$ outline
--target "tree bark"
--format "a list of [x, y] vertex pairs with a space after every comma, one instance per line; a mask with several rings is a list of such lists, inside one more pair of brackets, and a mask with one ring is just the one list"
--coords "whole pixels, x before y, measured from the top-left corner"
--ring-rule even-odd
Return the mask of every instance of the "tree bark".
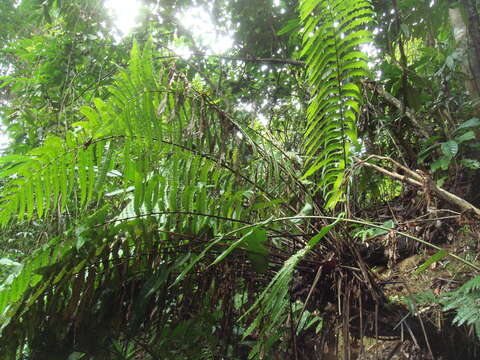
[[[474, 0], [461, 0], [460, 2], [465, 12], [465, 18], [462, 14], [462, 9], [458, 7], [449, 9], [449, 17], [454, 37], [458, 47], [462, 52], [464, 56], [464, 60], [462, 65], [462, 69], [467, 76], [466, 87], [472, 98], [478, 102], [480, 101], [480, 20]], [[480, 104], [477, 104], [477, 112], [480, 112]]]
[[480, 89], [480, 18], [477, 9], [475, 0], [462, 0], [463, 5], [466, 13], [467, 23], [467, 29], [469, 37], [469, 43], [471, 52], [469, 60], [470, 60], [470, 67], [475, 80], [477, 88]]

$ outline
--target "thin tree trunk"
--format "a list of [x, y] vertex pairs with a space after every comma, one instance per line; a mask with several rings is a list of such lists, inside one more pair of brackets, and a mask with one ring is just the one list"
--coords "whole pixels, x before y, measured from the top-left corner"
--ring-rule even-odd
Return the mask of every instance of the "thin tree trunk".
[[[466, 19], [463, 17], [461, 8], [457, 7], [449, 9], [449, 19], [457, 46], [462, 51], [464, 60], [462, 64], [462, 71], [467, 75], [466, 87], [473, 99], [479, 102], [480, 98], [480, 21], [474, 0], [460, 0], [465, 11]], [[480, 112], [480, 104], [477, 104], [477, 111]]]
[[465, 10], [467, 21], [467, 29], [469, 37], [469, 45], [470, 53], [469, 60], [470, 68], [478, 89], [480, 90], [480, 18], [477, 9], [475, 0], [461, 0]]

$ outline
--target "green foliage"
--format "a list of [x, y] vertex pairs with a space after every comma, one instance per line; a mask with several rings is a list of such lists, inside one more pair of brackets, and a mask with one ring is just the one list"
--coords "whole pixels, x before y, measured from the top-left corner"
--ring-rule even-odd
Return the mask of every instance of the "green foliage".
[[[75, 129], [67, 133], [66, 138], [49, 136], [43, 145], [23, 155], [12, 155], [2, 158], [1, 176], [6, 182], [2, 189], [0, 220], [4, 228], [23, 221], [41, 221], [47, 224], [57, 216], [65, 219], [67, 228], [25, 260], [23, 267], [0, 292], [1, 342], [6, 359], [13, 359], [25, 342], [40, 354], [56, 341], [58, 353], [51, 358], [65, 358], [71, 342], [76, 341], [83, 353], [100, 355], [107, 345], [108, 337], [104, 329], [111, 327], [116, 335], [138, 330], [164, 290], [172, 288], [171, 294], [163, 298], [165, 309], [156, 315], [164, 322], [164, 332], [152, 351], [156, 354], [169, 353], [175, 344], [165, 340], [179, 336], [182, 330], [190, 337], [187, 345], [178, 348], [178, 353], [188, 353], [195, 342], [205, 344], [207, 353], [214, 351], [217, 342], [213, 336], [205, 336], [219, 319], [206, 316], [212, 308], [217, 312], [221, 302], [197, 303], [197, 319], [184, 321], [181, 313], [172, 312], [173, 304], [188, 303], [197, 291], [201, 300], [207, 292], [219, 292], [206, 281], [203, 287], [196, 285], [199, 267], [208, 275], [207, 265], [221, 264], [244, 253], [256, 274], [268, 271], [266, 220], [243, 232], [248, 219], [263, 218], [279, 201], [269, 202], [268, 196], [260, 189], [270, 181], [277, 182], [277, 174], [273, 173], [268, 180], [253, 181], [236, 171], [236, 165], [221, 159], [227, 157], [225, 145], [236, 139], [221, 131], [227, 120], [205, 93], [172, 68], [154, 68], [150, 41], [142, 51], [134, 43], [128, 68], [119, 72], [109, 90], [110, 96], [104, 100], [96, 98], [92, 107], [83, 106], [80, 110], [86, 119], [74, 124]], [[126, 297], [128, 292], [134, 313], [122, 312], [109, 315], [112, 299]], [[99, 332], [95, 341], [85, 336], [73, 341], [71, 331], [74, 321]], [[43, 318], [40, 313], [58, 313], [60, 317]], [[259, 207], [244, 206], [247, 201], [259, 201]], [[266, 163], [254, 171], [271, 172]], [[98, 317], [84, 311], [92, 305]], [[202, 325], [196, 330], [191, 328], [197, 320]], [[122, 265], [126, 269], [115, 275]], [[240, 232], [239, 238], [228, 238]], [[43, 330], [32, 334], [32, 328]], [[63, 300], [51, 302], [52, 297]], [[92, 209], [100, 209], [91, 216]], [[138, 286], [141, 290], [130, 294]], [[200, 149], [211, 149], [208, 154]]]
[[420, 164], [424, 164], [428, 158], [436, 159], [429, 165], [432, 173], [440, 174], [440, 186], [447, 177], [443, 174], [450, 169], [451, 165], [458, 162], [466, 168], [475, 170], [480, 168], [480, 162], [476, 159], [472, 159], [470, 154], [474, 154], [477, 148], [475, 131], [478, 131], [480, 120], [477, 118], [472, 118], [459, 125], [452, 133], [450, 140], [439, 142], [440, 136], [434, 136], [427, 140], [425, 144], [426, 148], [420, 152], [418, 160]]
[[[365, 307], [370, 303], [364, 285], [371, 282], [364, 270], [357, 272], [356, 253], [351, 248], [351, 221], [335, 228], [318, 217], [349, 196], [345, 212], [358, 219], [365, 215], [361, 208], [373, 208], [401, 194], [400, 183], [366, 168], [352, 167], [352, 154], [383, 154], [409, 166], [422, 161], [434, 171], [478, 169], [477, 152], [478, 123], [458, 72], [463, 58], [455, 48], [446, 20], [447, 4], [404, 1], [392, 12], [392, 2], [302, 0], [298, 9], [296, 1], [214, 1], [168, 0], [159, 5], [147, 0], [131, 47], [129, 38], [119, 44], [113, 41], [112, 30], [100, 0], [63, 1], [7, 0], [0, 4], [0, 18], [9, 23], [0, 29], [1, 117], [14, 141], [0, 161], [0, 358], [11, 359], [207, 359], [222, 357], [231, 359], [293, 357], [292, 343], [323, 335], [321, 310], [309, 308], [326, 301], [355, 309], [358, 293]], [[214, 54], [177, 19], [183, 10], [195, 11], [194, 4], [210, 10], [220, 31], [232, 32], [237, 44], [226, 54]], [[445, 309], [457, 311], [456, 323], [477, 325], [476, 285], [446, 296]], [[339, 264], [329, 275], [307, 283], [312, 271], [308, 264], [323, 264], [332, 253]], [[376, 45], [368, 50], [382, 52], [382, 58], [368, 63], [362, 47], [373, 39], [370, 26], [375, 16], [380, 20], [376, 26]], [[364, 239], [384, 234], [394, 227], [393, 221], [385, 221], [382, 229], [358, 228], [353, 237]], [[193, 55], [185, 60], [173, 54], [180, 46], [189, 47]], [[381, 86], [400, 102], [400, 107], [374, 91]], [[299, 278], [315, 300], [293, 290]], [[446, 254], [439, 251], [418, 269], [418, 273]], [[434, 136], [418, 140], [418, 127]], [[375, 68], [368, 84], [361, 81], [370, 75], [369, 67]], [[412, 124], [406, 113], [416, 115], [417, 124]], [[323, 281], [330, 287], [324, 291], [316, 281]], [[421, 301], [434, 302], [433, 292]], [[416, 159], [423, 140], [425, 151]], [[343, 191], [346, 184], [352, 185], [350, 194]], [[409, 220], [400, 215], [398, 225]], [[305, 62], [289, 59], [299, 55]]]
[[444, 305], [443, 311], [455, 311], [455, 316], [452, 323], [458, 326], [467, 325], [471, 325], [474, 327], [476, 336], [480, 339], [480, 277], [478, 276], [468, 281], [459, 288], [444, 295], [440, 302]]
[[438, 261], [439, 261], [448, 256], [447, 252], [443, 250], [437, 252], [431, 256], [422, 264], [415, 270], [415, 274], [419, 274], [421, 272], [425, 270], [430, 266]]
[[13, 142], [9, 150], [18, 154], [27, 152], [45, 141], [47, 136], [58, 136], [64, 138], [72, 123], [80, 120], [81, 114], [77, 111], [83, 104], [88, 103], [95, 97], [104, 97], [104, 85], [110, 84], [118, 64], [127, 60], [128, 54], [124, 46], [114, 43], [102, 3], [96, 0], [82, 0], [77, 2], [24, 0], [20, 1], [6, 0], [16, 4], [11, 11], [9, 23], [17, 27], [12, 30], [8, 27], [2, 28], [8, 41], [3, 42], [0, 54], [0, 61], [5, 63], [0, 68], [3, 78], [0, 85], [3, 100], [0, 104], [2, 122], [8, 130]]
[[11, 281], [21, 269], [22, 268], [22, 264], [5, 257], [4, 258], [0, 258], [0, 280], [2, 284], [9, 284]]
[[[447, 292], [437, 296], [430, 290], [417, 293], [412, 296], [407, 297], [403, 299], [407, 304], [412, 313], [416, 313], [418, 306], [437, 304], [442, 305], [442, 312], [448, 313], [454, 312], [452, 323], [459, 327], [468, 325], [473, 327], [476, 335], [480, 340], [480, 277], [476, 276], [455, 290]], [[437, 261], [446, 255], [440, 252], [433, 255], [426, 263], [422, 265], [422, 269], [417, 270], [418, 273], [424, 270], [430, 260]]]
[[369, 227], [363, 227], [355, 231], [353, 235], [356, 237], [361, 238], [364, 242], [375, 237], [387, 234], [388, 232], [389, 231], [385, 229], [391, 229], [395, 228], [395, 224], [392, 220], [388, 220], [381, 225], [384, 229]]
[[[160, 94], [153, 76], [148, 45], [142, 58], [134, 45], [130, 69], [120, 74], [116, 83], [110, 90], [113, 95], [110, 102], [96, 101], [96, 109], [83, 107], [82, 111], [87, 117], [87, 121], [80, 125], [83, 129], [78, 135], [72, 132], [68, 134], [66, 139], [48, 138], [42, 147], [33, 150], [26, 156], [10, 156], [3, 159], [2, 177], [9, 180], [2, 190], [2, 199], [0, 216], [2, 225], [7, 226], [14, 218], [30, 220], [34, 218], [45, 219], [52, 211], [66, 212], [71, 205], [76, 213], [84, 214], [92, 200], [100, 201], [104, 192], [120, 177], [124, 186], [120, 195], [127, 200], [127, 205], [120, 214], [119, 221], [132, 215], [136, 217], [147, 211], [162, 210], [157, 208], [158, 199], [165, 194], [167, 188], [174, 194], [170, 201], [168, 210], [174, 211], [177, 207], [176, 199], [178, 191], [177, 174], [174, 173], [173, 183], [163, 180], [157, 174], [167, 151], [153, 145], [153, 123], [158, 135], [163, 130], [152, 106], [158, 106]], [[75, 239], [59, 237], [35, 252], [15, 279], [0, 294], [0, 311], [2, 315], [2, 328], [8, 327], [12, 319], [18, 322], [22, 315], [18, 310], [22, 305], [27, 313], [44, 291], [66, 277], [71, 281], [80, 271], [92, 272], [86, 269], [88, 257], [78, 257], [77, 252], [81, 252], [89, 241], [100, 235], [91, 227], [105, 221], [105, 216], [100, 220], [80, 224], [74, 229]], [[178, 170], [179, 163], [185, 160], [179, 150], [168, 165]], [[107, 243], [93, 248], [93, 259], [100, 259]], [[11, 346], [7, 353], [14, 353], [27, 334], [23, 333]], [[174, 105], [175, 97], [167, 91], [164, 97]], [[155, 150], [155, 156], [146, 156], [146, 146], [151, 150]], [[202, 172], [205, 179], [211, 167], [205, 166]], [[197, 169], [201, 164], [201, 160], [193, 161]], [[133, 132], [133, 126], [140, 130], [139, 134]], [[129, 186], [135, 187], [131, 197]], [[198, 195], [198, 199], [205, 199], [205, 195]], [[109, 176], [114, 181], [106, 181]], [[116, 144], [115, 151], [110, 149]], [[7, 328], [5, 336], [9, 337]]]
[[[249, 312], [257, 307], [261, 308], [258, 314], [249, 327], [243, 334], [244, 339], [257, 328], [259, 328], [261, 341], [259, 341], [250, 353], [249, 358], [256, 358], [264, 351], [268, 352], [278, 339], [282, 336], [289, 313], [288, 308], [290, 304], [289, 293], [290, 283], [297, 265], [301, 260], [307, 256], [318, 243], [340, 220], [338, 220], [333, 223], [325, 227], [316, 235], [311, 238], [306, 246], [287, 259], [280, 270], [277, 272], [268, 285], [263, 291], [249, 310], [242, 316], [247, 316]], [[306, 326], [305, 319], [303, 317], [299, 319], [299, 325]], [[302, 327], [298, 326], [297, 331], [302, 330]]]
[[362, 98], [360, 87], [354, 82], [369, 75], [366, 55], [357, 49], [360, 45], [371, 41], [371, 33], [365, 28], [373, 19], [373, 10], [369, 1], [340, 0], [336, 1], [310, 0], [300, 2], [300, 17], [303, 28], [303, 43], [302, 56], [306, 58], [308, 82], [312, 88], [312, 97], [307, 112], [308, 125], [304, 135], [307, 158], [307, 166], [304, 177], [308, 177], [320, 170], [320, 179], [318, 185], [324, 193], [328, 201], [326, 207], [331, 209], [343, 196], [342, 188], [345, 170], [351, 160], [352, 145], [358, 145], [356, 120]]
[[[194, 92], [185, 93], [185, 85], [180, 81], [175, 89], [168, 88], [166, 84], [170, 80], [165, 73], [159, 77], [160, 82], [153, 77], [150, 48], [146, 46], [142, 56], [135, 44], [132, 50], [132, 60], [128, 70], [120, 73], [116, 81], [109, 89], [111, 96], [107, 102], [95, 98], [95, 108], [84, 106], [81, 110], [87, 120], [75, 124], [81, 131], [70, 132], [65, 140], [54, 137], [48, 138], [42, 146], [33, 150], [26, 156], [10, 156], [3, 159], [2, 177], [10, 180], [2, 190], [0, 222], [4, 227], [14, 218], [30, 220], [34, 217], [45, 218], [54, 210], [64, 211], [69, 200], [75, 194], [75, 211], [82, 213], [92, 200], [100, 201], [113, 182], [121, 181], [125, 190], [123, 195], [132, 201], [125, 211], [139, 215], [143, 212], [174, 211], [183, 203], [187, 206], [184, 210], [203, 213], [208, 208], [207, 179], [217, 179], [225, 169], [209, 157], [194, 150], [193, 143], [183, 141], [183, 132], [191, 120], [190, 116], [196, 113], [203, 117], [200, 121], [207, 121], [207, 115], [201, 113], [201, 96]], [[184, 181], [180, 191], [180, 167], [187, 170], [184, 175], [199, 175], [198, 184], [189, 186]], [[171, 170], [171, 178], [167, 180], [160, 175], [167, 167]], [[169, 193], [166, 207], [158, 208], [165, 193]], [[208, 146], [208, 138], [199, 139]], [[199, 205], [194, 205], [193, 199], [197, 199]], [[135, 189], [131, 195], [131, 185]], [[235, 215], [241, 216], [238, 210]]]

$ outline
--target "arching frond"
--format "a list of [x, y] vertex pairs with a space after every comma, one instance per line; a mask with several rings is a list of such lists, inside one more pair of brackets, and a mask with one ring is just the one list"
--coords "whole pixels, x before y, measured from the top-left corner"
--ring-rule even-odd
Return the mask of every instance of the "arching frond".
[[[137, 215], [146, 211], [162, 210], [175, 211], [181, 209], [181, 204], [187, 204], [183, 211], [199, 211], [215, 209], [207, 202], [214, 199], [206, 180], [238, 176], [233, 168], [217, 158], [197, 149], [209, 149], [220, 152], [216, 134], [208, 134], [206, 123], [217, 124], [222, 120], [215, 111], [205, 112], [205, 99], [178, 74], [166, 67], [154, 74], [150, 48], [148, 43], [142, 54], [134, 44], [132, 51], [130, 67], [118, 74], [115, 82], [109, 89], [111, 96], [107, 101], [95, 99], [93, 107], [84, 106], [81, 110], [86, 120], [75, 124], [79, 131], [68, 133], [66, 139], [49, 137], [42, 146], [31, 151], [28, 155], [3, 158], [0, 176], [7, 180], [0, 197], [0, 224], [5, 226], [14, 219], [46, 218], [54, 211], [82, 214], [91, 202], [102, 200], [105, 193], [113, 191], [132, 200], [133, 209]], [[198, 208], [194, 208], [192, 199], [197, 199], [203, 204]], [[165, 202], [160, 192], [167, 192], [171, 198]], [[169, 172], [171, 182], [165, 176]], [[119, 185], [124, 192], [118, 190]]]
[[[0, 337], [5, 345], [0, 351], [8, 359], [12, 359], [25, 341], [54, 341], [41, 331], [54, 327], [58, 342], [67, 342], [76, 326], [99, 328], [104, 322], [113, 327], [124, 324], [124, 328], [140, 326], [145, 319], [144, 313], [158, 302], [160, 288], [166, 294], [162, 300], [171, 305], [187, 301], [186, 291], [201, 293], [210, 289], [210, 283], [188, 290], [175, 292], [167, 289], [179, 275], [188, 273], [188, 277], [174, 285], [178, 288], [202, 275], [190, 269], [199, 267], [205, 271], [215, 259], [221, 264], [240, 252], [239, 245], [254, 266], [265, 272], [267, 251], [263, 244], [267, 239], [265, 230], [259, 230], [261, 237], [247, 233], [236, 239], [223, 239], [222, 234], [235, 233], [251, 221], [267, 218], [278, 202], [271, 201], [261, 189], [266, 180], [252, 180], [233, 163], [226, 160], [223, 147], [230, 139], [220, 133], [224, 116], [214, 107], [209, 108], [208, 100], [179, 74], [168, 66], [154, 71], [148, 43], [143, 52], [133, 46], [130, 67], [119, 72], [114, 83], [109, 89], [111, 96], [105, 100], [96, 99], [91, 107], [82, 107], [83, 121], [75, 124], [76, 130], [68, 133], [66, 138], [51, 137], [40, 147], [23, 156], [11, 156], [0, 159], [1, 175], [6, 181], [2, 189], [0, 208], [0, 223], [5, 226], [15, 221], [36, 219], [47, 222], [50, 218], [65, 218], [65, 230], [25, 260], [23, 269], [0, 289]], [[133, 296], [127, 303], [136, 304], [134, 316], [124, 309], [109, 319], [93, 319], [85, 309], [95, 304], [99, 314], [108, 314], [111, 305], [105, 291], [116, 294], [114, 298]], [[175, 315], [167, 307], [164, 314], [156, 312], [168, 326]], [[272, 171], [264, 164], [251, 172]], [[245, 206], [251, 200], [258, 201], [258, 206]], [[147, 290], [138, 292], [139, 285]]]

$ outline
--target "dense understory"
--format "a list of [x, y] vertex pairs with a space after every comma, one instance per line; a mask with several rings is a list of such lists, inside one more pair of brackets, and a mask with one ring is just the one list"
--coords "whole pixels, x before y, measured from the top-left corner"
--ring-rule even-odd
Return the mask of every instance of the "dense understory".
[[[480, 317], [479, 300], [480, 182], [480, 102], [480, 20], [475, 0], [447, 1], [286, 0], [144, 1], [136, 29], [120, 39], [102, 0], [0, 2], [0, 93], [1, 117], [9, 139], [0, 162], [0, 359], [97, 359], [476, 359], [479, 355]], [[234, 46], [215, 54], [209, 46], [207, 24], [202, 32], [183, 19], [185, 15], [210, 14], [215, 31], [231, 36]]]

